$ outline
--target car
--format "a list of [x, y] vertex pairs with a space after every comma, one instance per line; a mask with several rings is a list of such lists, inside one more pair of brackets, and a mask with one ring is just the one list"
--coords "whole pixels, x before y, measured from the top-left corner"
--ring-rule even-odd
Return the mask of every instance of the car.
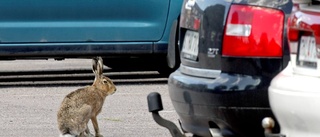
[[280, 125], [281, 130], [280, 134], [274, 134], [273, 137], [278, 137], [282, 136], [291, 137], [317, 137], [320, 133], [319, 129], [320, 125], [320, 112], [318, 109], [320, 106], [320, 86], [317, 85], [320, 83], [319, 62], [320, 28], [320, 2], [315, 0], [301, 0], [296, 2], [295, 10], [289, 18], [288, 25], [288, 38], [290, 49], [290, 62], [286, 68], [273, 79], [269, 88], [269, 99], [272, 110], [276, 118]]
[[[274, 1], [210, 0], [184, 0], [181, 11], [179, 43], [181, 54], [181, 63], [179, 68], [171, 74], [168, 80], [169, 94], [173, 105], [179, 117], [179, 121], [182, 129], [185, 133], [190, 133], [196, 136], [230, 136], [259, 137], [264, 136], [264, 131], [261, 125], [261, 120], [267, 116], [274, 117], [269, 104], [268, 95], [268, 88], [273, 77], [286, 67], [290, 59], [285, 23], [292, 10], [293, 6], [292, 0], [280, 1]], [[277, 123], [274, 132], [279, 132], [279, 126]]]
[[[165, 68], [172, 69], [179, 65], [178, 58], [175, 58], [176, 51], [170, 51], [170, 55], [167, 54], [168, 50], [175, 50], [177, 45], [176, 36], [172, 36], [170, 49], [168, 48], [170, 35], [176, 35], [182, 0], [138, 0], [134, 1], [116, 0], [97, 0], [93, 1], [81, 0], [57, 0], [53, 1], [35, 0], [28, 0], [24, 1], [16, 0], [0, 0], [0, 59], [6, 60], [17, 59], [41, 59], [54, 58], [58, 60], [66, 58], [90, 58], [94, 56], [101, 56], [105, 58], [105, 64], [113, 68], [134, 68], [139, 66], [139, 62], [134, 60], [140, 60], [146, 66], [154, 66], [157, 68]], [[167, 64], [167, 56], [172, 60]]]

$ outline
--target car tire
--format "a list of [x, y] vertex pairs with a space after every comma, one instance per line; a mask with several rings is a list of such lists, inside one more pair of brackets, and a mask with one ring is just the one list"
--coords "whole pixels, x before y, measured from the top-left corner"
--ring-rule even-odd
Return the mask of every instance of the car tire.
[[170, 74], [175, 70], [169, 67], [168, 67], [165, 55], [162, 55], [157, 57], [153, 56], [132, 58], [133, 57], [123, 58], [104, 58], [104, 65], [105, 65], [110, 68], [111, 68], [111, 71], [119, 72], [124, 71], [158, 71], [161, 76], [166, 77], [170, 75]]
[[122, 57], [120, 58], [105, 58], [104, 61], [104, 65], [105, 65], [113, 70], [111, 71], [147, 71], [152, 70], [152, 65], [145, 59], [144, 58], [146, 57], [139, 57], [141, 58], [135, 57]]

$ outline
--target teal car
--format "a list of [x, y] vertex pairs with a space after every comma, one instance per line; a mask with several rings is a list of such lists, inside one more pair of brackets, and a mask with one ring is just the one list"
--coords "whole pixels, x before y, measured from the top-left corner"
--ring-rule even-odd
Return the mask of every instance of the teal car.
[[[145, 65], [148, 61], [155, 64], [149, 64], [146, 66], [156, 66], [156, 68], [174, 68], [179, 64], [176, 60], [177, 42], [176, 34], [182, 0], [114, 0], [0, 0], [0, 59], [49, 58], [61, 59], [68, 58], [88, 58], [99, 55], [105, 57], [105, 63], [111, 67], [118, 68], [125, 67], [124, 64], [129, 64], [132, 59], [142, 59]], [[139, 66], [131, 63], [132, 67]], [[172, 47], [168, 48], [170, 42]], [[168, 55], [168, 49], [171, 50]], [[170, 58], [168, 62], [167, 58]]]

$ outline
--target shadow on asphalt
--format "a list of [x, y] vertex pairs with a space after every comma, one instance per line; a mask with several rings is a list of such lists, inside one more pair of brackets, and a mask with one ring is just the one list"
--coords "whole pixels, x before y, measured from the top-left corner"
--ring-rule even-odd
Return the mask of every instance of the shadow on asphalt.
[[[12, 71], [0, 72], [0, 88], [21, 87], [47, 87], [68, 86], [84, 86], [91, 85], [94, 79], [94, 76], [91, 70], [85, 69], [79, 69], [77, 70], [56, 70], [34, 71]], [[104, 70], [104, 75], [109, 77], [117, 85], [122, 85], [145, 84], [167, 84], [167, 76], [160, 75], [157, 71], [147, 71], [117, 72], [113, 72], [109, 70]]]

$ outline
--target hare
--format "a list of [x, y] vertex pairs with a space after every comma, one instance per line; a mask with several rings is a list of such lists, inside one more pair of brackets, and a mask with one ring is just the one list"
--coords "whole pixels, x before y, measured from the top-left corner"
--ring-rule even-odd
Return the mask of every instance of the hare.
[[97, 116], [101, 111], [106, 96], [110, 95], [116, 92], [116, 88], [112, 81], [107, 77], [103, 76], [103, 61], [101, 57], [97, 57], [92, 59], [92, 67], [95, 77], [93, 85], [78, 89], [68, 94], [63, 100], [57, 114], [58, 127], [61, 133], [61, 137], [79, 137], [86, 136], [84, 137], [94, 136], [90, 132], [87, 125], [90, 119], [91, 120], [94, 128], [96, 137], [103, 137], [100, 133], [97, 121]]

